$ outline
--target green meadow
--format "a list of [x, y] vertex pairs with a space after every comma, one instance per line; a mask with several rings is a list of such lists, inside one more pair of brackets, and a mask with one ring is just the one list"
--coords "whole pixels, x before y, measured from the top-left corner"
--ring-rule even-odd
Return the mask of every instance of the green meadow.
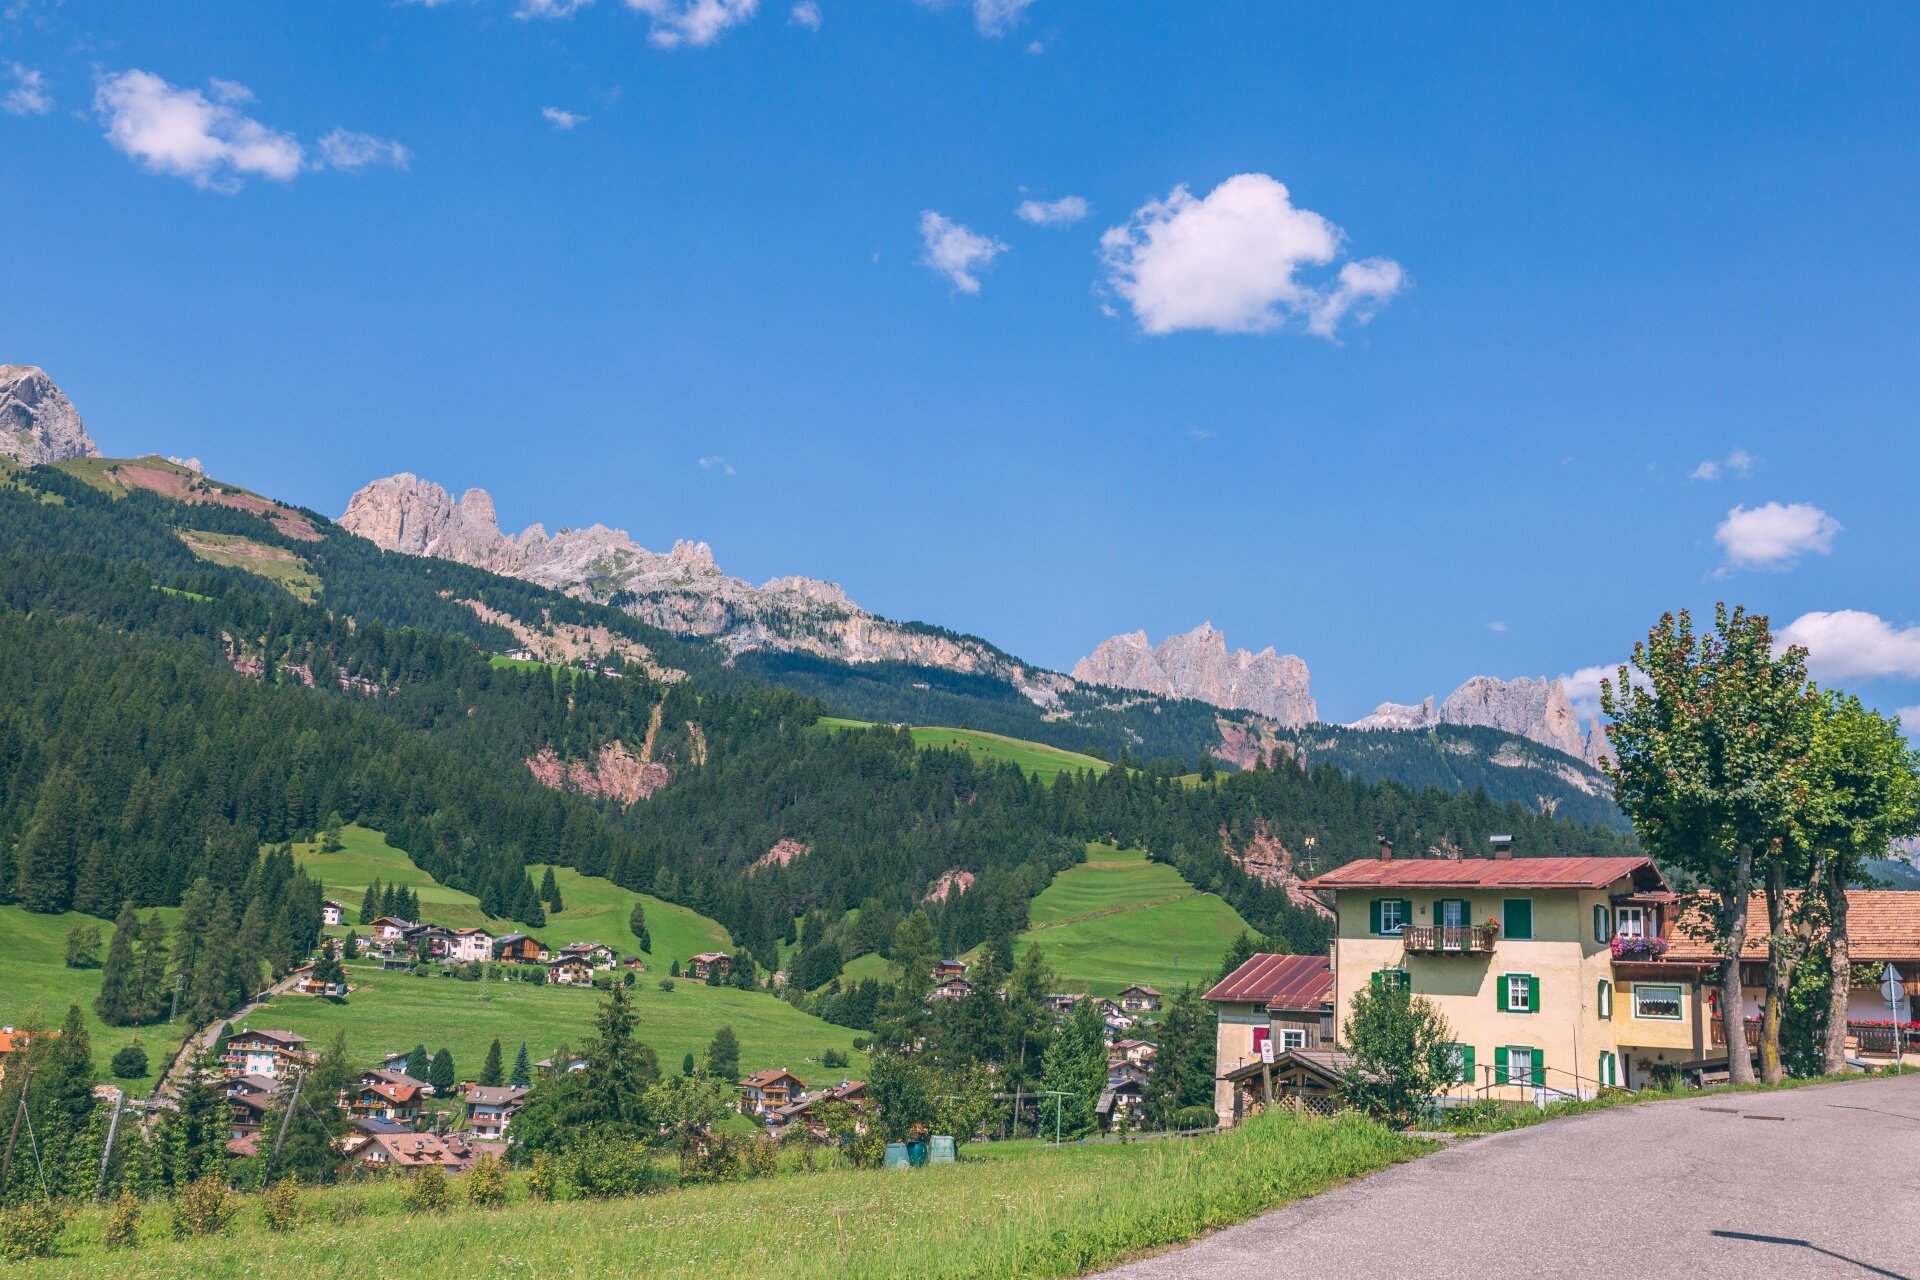
[[1149, 862], [1142, 850], [1090, 844], [1087, 861], [1059, 874], [1033, 902], [1029, 929], [1016, 940], [1016, 953], [1035, 943], [1042, 945], [1063, 989], [1110, 996], [1135, 983], [1152, 985], [1170, 994], [1186, 983], [1210, 979], [1228, 945], [1247, 923], [1220, 897], [1197, 890], [1168, 865]]
[[[980, 759], [1011, 762], [1028, 774], [1037, 774], [1047, 782], [1064, 772], [1105, 771], [1111, 765], [1097, 758], [1021, 739], [980, 731], [955, 728], [914, 726], [910, 731], [917, 746], [928, 749], [959, 748]], [[870, 722], [824, 716], [818, 724], [829, 729], [856, 729], [872, 727]]]

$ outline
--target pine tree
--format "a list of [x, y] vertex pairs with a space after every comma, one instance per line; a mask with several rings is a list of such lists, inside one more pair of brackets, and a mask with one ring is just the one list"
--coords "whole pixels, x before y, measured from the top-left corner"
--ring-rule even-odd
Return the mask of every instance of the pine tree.
[[715, 1033], [707, 1049], [706, 1060], [707, 1074], [716, 1078], [732, 1081], [739, 1077], [740, 1044], [730, 1025], [723, 1025]]
[[544, 872], [538, 893], [539, 898], [546, 903], [552, 912], [559, 913], [563, 911], [563, 900], [552, 867], [548, 866]]
[[503, 1082], [504, 1071], [501, 1042], [496, 1037], [490, 1044], [478, 1083], [484, 1087], [499, 1087]]
[[118, 916], [103, 966], [100, 990], [94, 1002], [95, 1011], [104, 1023], [116, 1026], [131, 1025], [145, 1020], [146, 1004], [140, 986], [139, 964], [133, 945], [143, 929], [130, 898], [124, 903]]
[[523, 1040], [519, 1045], [509, 1081], [510, 1086], [517, 1088], [527, 1088], [531, 1086], [532, 1076], [527, 1045]]
[[264, 949], [270, 972], [275, 979], [281, 978], [297, 967], [298, 959], [291, 918], [291, 904], [283, 902], [266, 934]]
[[636, 939], [642, 953], [651, 954], [651, 942], [646, 920], [644, 903], [636, 899], [630, 912], [629, 929]]
[[696, 1061], [693, 1053], [689, 1051], [683, 1055], [682, 1070], [682, 1075], [690, 1077], [696, 1073]]
[[416, 1080], [431, 1082], [429, 1079], [431, 1060], [424, 1044], [416, 1044], [409, 1054], [407, 1060], [406, 1074]]
[[1061, 1092], [1066, 1096], [1048, 1099], [1057, 1104], [1060, 1135], [1076, 1137], [1089, 1131], [1095, 1125], [1095, 1106], [1107, 1079], [1104, 1024], [1092, 1000], [1081, 1000], [1045, 1053], [1043, 1063], [1044, 1089]]
[[[187, 997], [199, 966], [200, 951], [210, 943], [216, 895], [210, 880], [203, 875], [195, 880], [182, 895], [180, 913], [173, 931], [172, 963], [174, 983], [180, 989], [183, 1002], [191, 1009], [191, 1002]], [[227, 926], [230, 933], [232, 923], [229, 919]]]
[[298, 1102], [293, 1101], [293, 1081], [286, 1081], [269, 1109], [262, 1132], [277, 1134], [285, 1120], [285, 1137], [273, 1172], [276, 1179], [292, 1175], [307, 1183], [331, 1181], [339, 1166], [338, 1142], [348, 1130], [349, 1118], [334, 1101], [351, 1083], [352, 1077], [348, 1061], [344, 1030], [336, 1032], [333, 1040], [300, 1082]]
[[74, 903], [75, 873], [82, 863], [86, 835], [93, 822], [91, 797], [72, 768], [57, 768], [42, 787], [17, 855], [16, 899], [30, 911], [52, 914], [68, 910]]
[[438, 1096], [444, 1097], [450, 1095], [457, 1081], [456, 1070], [454, 1060], [449, 1049], [443, 1046], [434, 1055], [430, 1062], [427, 1080], [434, 1088]]
[[357, 958], [359, 954], [359, 941], [357, 933], [350, 930], [346, 935], [343, 941], [341, 954], [343, 959], [350, 960]]
[[153, 911], [138, 931], [139, 950], [137, 984], [138, 1005], [137, 1010], [139, 1021], [155, 1021], [170, 1014], [171, 992], [168, 982], [168, 965], [169, 953], [166, 925], [157, 911]]

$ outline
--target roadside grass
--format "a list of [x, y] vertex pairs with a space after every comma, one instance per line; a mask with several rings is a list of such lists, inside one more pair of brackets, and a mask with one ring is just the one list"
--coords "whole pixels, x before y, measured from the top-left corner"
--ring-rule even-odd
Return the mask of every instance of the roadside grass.
[[[109, 1027], [98, 1018], [92, 1007], [100, 988], [101, 969], [70, 969], [65, 966], [65, 935], [78, 924], [100, 929], [102, 960], [114, 934], [114, 923], [73, 912], [56, 915], [35, 914], [15, 905], [0, 908], [0, 1025], [58, 1027], [71, 1004], [77, 1003], [84, 1014], [97, 1075], [104, 1080], [112, 1053], [137, 1040], [148, 1052], [151, 1074], [142, 1080], [116, 1082], [138, 1095], [146, 1094], [186, 1033], [184, 1023], [170, 1027], [165, 1023], [139, 1027]], [[171, 926], [178, 914], [178, 908], [161, 908], [161, 917]]]
[[1445, 1131], [1477, 1136], [1528, 1128], [1552, 1120], [1645, 1103], [1695, 1101], [1733, 1095], [1780, 1092], [1815, 1085], [1856, 1081], [1894, 1073], [1891, 1068], [1804, 1077], [1790, 1077], [1778, 1083], [1723, 1084], [1696, 1088], [1682, 1087], [1608, 1092], [1591, 1099], [1559, 1099], [1541, 1107], [1515, 1102], [1503, 1102], [1493, 1106], [1465, 1109], [1443, 1118]]
[[682, 1189], [639, 1199], [532, 1203], [516, 1174], [507, 1207], [492, 1212], [459, 1207], [440, 1215], [407, 1214], [393, 1180], [304, 1193], [308, 1224], [284, 1235], [267, 1232], [258, 1205], [249, 1201], [229, 1236], [182, 1242], [171, 1241], [166, 1207], [146, 1207], [139, 1249], [109, 1254], [102, 1243], [106, 1210], [90, 1207], [76, 1215], [62, 1244], [62, 1256], [17, 1267], [16, 1274], [121, 1280], [391, 1274], [422, 1280], [455, 1277], [756, 1276], [801, 1280], [836, 1278], [1074, 1276], [1221, 1228], [1434, 1149], [1360, 1118], [1302, 1119], [1272, 1113], [1227, 1134], [1188, 1140], [1063, 1147], [1008, 1160], [973, 1160], [914, 1171], [829, 1171]]
[[[1062, 773], [1088, 771], [1103, 772], [1111, 767], [1109, 763], [1094, 757], [1030, 741], [982, 731], [945, 727], [913, 726], [910, 731], [916, 746], [926, 749], [959, 748], [978, 758], [1011, 762], [1030, 774], [1038, 774], [1043, 781], [1051, 781]], [[862, 729], [872, 727], [872, 723], [838, 717], [821, 717], [817, 725], [830, 729]]]
[[1198, 891], [1169, 866], [1150, 862], [1142, 850], [1090, 844], [1087, 862], [1061, 872], [1032, 903], [1029, 929], [1016, 939], [1016, 955], [1032, 944], [1041, 945], [1064, 990], [1110, 996], [1137, 982], [1152, 985], [1171, 995], [1186, 983], [1207, 981], [1233, 938], [1248, 926], [1235, 910], [1218, 896]]

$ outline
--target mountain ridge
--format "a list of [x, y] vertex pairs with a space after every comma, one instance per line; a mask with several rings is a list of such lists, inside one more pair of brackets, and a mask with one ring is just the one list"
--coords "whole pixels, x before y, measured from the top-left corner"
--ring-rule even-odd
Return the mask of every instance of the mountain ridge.
[[1287, 728], [1298, 728], [1317, 721], [1319, 715], [1311, 693], [1307, 664], [1295, 655], [1280, 655], [1270, 646], [1257, 653], [1227, 649], [1224, 634], [1205, 621], [1191, 631], [1169, 636], [1153, 647], [1144, 630], [1113, 636], [1075, 663], [1071, 676], [1081, 682], [1144, 691], [1164, 696], [1193, 698], [1227, 710], [1243, 710], [1258, 713]]
[[0, 456], [28, 466], [101, 455], [72, 402], [40, 367], [0, 363]]

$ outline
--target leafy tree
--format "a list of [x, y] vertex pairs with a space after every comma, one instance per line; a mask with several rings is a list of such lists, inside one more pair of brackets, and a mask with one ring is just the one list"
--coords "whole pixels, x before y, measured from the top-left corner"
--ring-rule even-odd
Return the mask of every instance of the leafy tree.
[[1092, 1000], [1083, 1000], [1077, 1004], [1044, 1054], [1042, 1070], [1043, 1089], [1065, 1095], [1045, 1099], [1051, 1105], [1043, 1109], [1058, 1111], [1058, 1131], [1062, 1137], [1083, 1135], [1096, 1126], [1096, 1105], [1107, 1081], [1105, 1026]]
[[729, 1085], [718, 1079], [681, 1076], [654, 1083], [645, 1090], [644, 1101], [646, 1113], [678, 1156], [681, 1174], [686, 1174], [690, 1159], [709, 1130], [723, 1118], [732, 1105], [733, 1091]]
[[449, 1096], [457, 1082], [456, 1070], [454, 1060], [449, 1049], [443, 1046], [431, 1059], [427, 1080], [434, 1088], [438, 1096]]
[[65, 953], [65, 967], [78, 969], [93, 968], [100, 965], [100, 949], [102, 942], [99, 927], [90, 925], [76, 925], [66, 934]]
[[1174, 1112], [1184, 1107], [1212, 1105], [1216, 1047], [1216, 1017], [1197, 989], [1189, 985], [1166, 1004], [1159, 1024], [1157, 1050], [1145, 1090], [1146, 1113], [1162, 1126], [1170, 1125]]
[[123, 1047], [114, 1054], [110, 1064], [110, 1069], [115, 1078], [128, 1079], [143, 1079], [148, 1073], [149, 1067], [148, 1056], [145, 1050], [137, 1041]]
[[1354, 993], [1345, 1025], [1346, 1046], [1352, 1060], [1341, 1081], [1348, 1102], [1402, 1127], [1413, 1122], [1423, 1101], [1452, 1078], [1451, 1029], [1434, 1004], [1424, 996], [1413, 996], [1403, 983], [1371, 983]]
[[[1634, 684], [1625, 665], [1602, 685], [1602, 709], [1613, 722], [1608, 733], [1617, 758], [1605, 765], [1618, 800], [1650, 855], [1705, 882], [1717, 897], [1717, 908], [1703, 923], [1722, 955], [1719, 996], [1732, 1082], [1753, 1080], [1738, 956], [1745, 935], [1756, 860], [1777, 851], [1792, 828], [1792, 809], [1803, 793], [1805, 757], [1810, 745], [1812, 697], [1805, 679], [1805, 652], [1795, 646], [1775, 655], [1767, 618], [1719, 605], [1712, 634], [1697, 637], [1689, 613], [1665, 614], [1633, 651], [1632, 664], [1645, 679]], [[1769, 1073], [1780, 1070], [1777, 1037], [1767, 1047]], [[1770, 947], [1769, 966], [1779, 963], [1777, 945]]]
[[730, 1025], [723, 1025], [715, 1032], [706, 1052], [706, 1072], [709, 1076], [731, 1082], [739, 1077], [740, 1044]]
[[531, 1085], [531, 1070], [527, 1045], [523, 1040], [518, 1048], [509, 1080], [510, 1087], [526, 1088]]
[[501, 1041], [496, 1037], [490, 1044], [479, 1079], [479, 1084], [485, 1087], [500, 1087], [504, 1081], [504, 1068]]

